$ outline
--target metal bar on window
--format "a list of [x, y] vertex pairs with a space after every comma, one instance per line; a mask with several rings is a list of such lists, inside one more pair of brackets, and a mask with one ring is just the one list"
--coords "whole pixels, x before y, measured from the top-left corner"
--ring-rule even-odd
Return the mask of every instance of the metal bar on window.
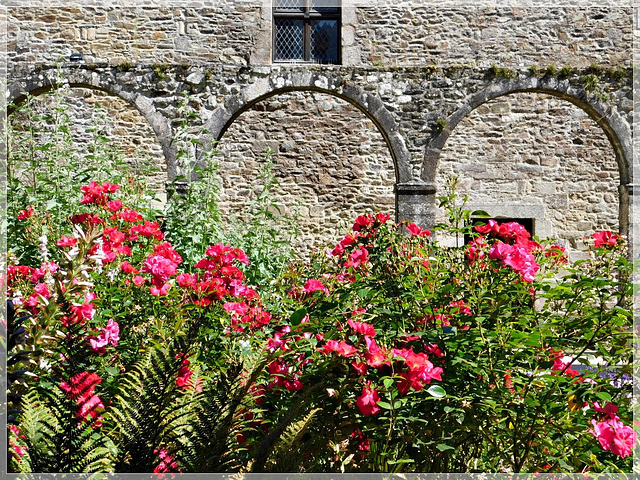
[[340, 41], [341, 19], [340, 0], [334, 0], [326, 7], [327, 0], [273, 0], [273, 59], [277, 62], [308, 62], [334, 64], [340, 63], [341, 53]]

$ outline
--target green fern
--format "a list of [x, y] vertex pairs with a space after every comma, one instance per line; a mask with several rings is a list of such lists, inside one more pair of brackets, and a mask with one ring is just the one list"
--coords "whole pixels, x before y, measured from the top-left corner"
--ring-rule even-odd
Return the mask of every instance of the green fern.
[[193, 424], [199, 393], [186, 393], [177, 388], [175, 378], [179, 365], [174, 359], [175, 355], [153, 349], [124, 377], [119, 392], [114, 399], [109, 420], [112, 436], [118, 443], [120, 454], [115, 471], [138, 472], [152, 472], [158, 462], [154, 449], [164, 448], [172, 452], [180, 449], [185, 438], [188, 438], [189, 425]]
[[20, 432], [25, 438], [26, 453], [18, 462], [14, 457], [11, 467], [20, 472], [56, 472], [85, 473], [112, 471], [115, 447], [93, 422], [79, 422], [75, 416], [75, 406], [59, 388], [42, 395], [33, 387], [22, 398], [23, 411], [21, 417]]
[[252, 473], [259, 473], [264, 472], [267, 467], [267, 462], [276, 448], [280, 443], [282, 437], [286, 430], [292, 425], [297, 422], [297, 419], [306, 412], [313, 403], [314, 395], [326, 387], [326, 383], [320, 380], [317, 384], [310, 385], [297, 396], [295, 401], [278, 421], [273, 424], [268, 435], [261, 443], [258, 447], [250, 467]]
[[20, 434], [25, 436], [24, 443], [26, 447], [25, 454], [18, 463], [14, 457], [11, 464], [12, 470], [16, 472], [27, 472], [42, 471], [41, 466], [46, 465], [48, 459], [52, 458], [56, 449], [55, 439], [62, 431], [58, 423], [57, 418], [45, 404], [40, 399], [36, 391], [32, 389], [23, 395], [21, 404], [22, 408]]
[[239, 444], [236, 437], [246, 426], [247, 421], [243, 420], [238, 414], [240, 410], [250, 411], [254, 408], [252, 395], [248, 392], [249, 387], [263, 370], [266, 363], [251, 366], [244, 377], [249, 379], [245, 382], [240, 382], [241, 374], [244, 368], [242, 364], [237, 365], [214, 379], [207, 379], [197, 411], [197, 419], [190, 434], [190, 446], [182, 451], [184, 464], [193, 472], [237, 472], [242, 470], [248, 461], [248, 450]]
[[277, 468], [278, 471], [296, 471], [302, 459], [303, 438], [316, 418], [316, 414], [322, 410], [316, 407], [301, 419], [290, 424], [282, 435], [278, 443], [273, 450], [268, 462], [269, 469]]

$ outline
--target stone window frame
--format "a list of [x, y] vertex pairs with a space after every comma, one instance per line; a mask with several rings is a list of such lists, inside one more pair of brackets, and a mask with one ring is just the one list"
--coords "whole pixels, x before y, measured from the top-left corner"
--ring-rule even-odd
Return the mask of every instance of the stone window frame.
[[472, 211], [481, 210], [488, 213], [495, 219], [499, 221], [502, 219], [515, 219], [520, 218], [527, 219], [531, 219], [533, 226], [533, 234], [541, 238], [545, 238], [552, 235], [552, 226], [549, 220], [545, 216], [547, 212], [546, 206], [542, 204], [502, 204], [472, 203], [465, 206], [464, 208]]
[[[501, 224], [504, 223], [514, 222], [522, 224], [532, 237], [536, 235], [536, 217], [510, 217], [503, 215], [498, 215], [487, 218], [475, 216], [472, 214], [468, 223], [475, 226], [478, 225], [487, 224], [490, 219], [494, 220]], [[464, 238], [464, 244], [468, 244], [471, 240], [471, 235], [465, 233]]]
[[[293, 63], [316, 64], [329, 64], [342, 65], [342, 2], [339, 0], [297, 0], [299, 7], [289, 8], [281, 8], [277, 6], [280, 0], [272, 0], [272, 63], [277, 64], [289, 64]], [[276, 23], [278, 19], [293, 20], [302, 20], [304, 25], [303, 38], [303, 59], [276, 59], [276, 52], [277, 32]], [[335, 39], [337, 51], [337, 58], [335, 62], [324, 62], [311, 58], [311, 22], [319, 20], [337, 20], [337, 30]], [[334, 7], [336, 11], [321, 11], [316, 9], [313, 3], [320, 3], [319, 8]]]

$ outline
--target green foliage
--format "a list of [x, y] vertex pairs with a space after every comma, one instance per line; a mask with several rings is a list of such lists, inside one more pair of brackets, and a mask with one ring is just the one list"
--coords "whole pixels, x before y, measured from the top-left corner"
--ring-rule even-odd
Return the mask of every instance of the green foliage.
[[248, 283], [260, 285], [267, 290], [271, 280], [279, 278], [284, 272], [294, 253], [292, 246], [292, 240], [298, 235], [297, 218], [284, 215], [280, 208], [274, 201], [274, 194], [277, 190], [279, 183], [275, 175], [275, 165], [272, 159], [273, 152], [268, 150], [263, 160], [264, 164], [259, 178], [261, 182], [261, 189], [257, 194], [257, 198], [248, 204], [246, 209], [237, 216], [232, 216], [229, 220], [229, 227], [224, 238], [224, 242], [240, 247], [249, 257], [252, 261], [244, 270]]
[[161, 79], [161, 80], [165, 78], [165, 74], [169, 67], [168, 65], [164, 64], [160, 65], [154, 65], [154, 72], [159, 79]]
[[604, 67], [598, 65], [594, 63], [591, 63], [590, 66], [585, 69], [585, 74], [587, 75], [591, 74], [597, 76], [602, 76], [605, 71]]
[[591, 92], [596, 90], [599, 84], [600, 80], [597, 74], [591, 73], [580, 77], [579, 81], [584, 87], [587, 92]]
[[216, 173], [217, 166], [214, 162], [214, 151], [206, 150], [199, 139], [207, 131], [201, 130], [194, 133], [191, 124], [200, 119], [190, 106], [186, 95], [179, 107], [181, 120], [175, 131], [172, 143], [176, 149], [180, 173], [173, 179], [168, 189], [168, 199], [163, 216], [163, 230], [167, 238], [190, 265], [202, 256], [207, 246], [214, 244], [222, 238], [223, 224], [218, 206], [219, 180]]
[[[80, 188], [91, 180], [99, 182], [108, 181], [121, 184], [128, 191], [131, 206], [147, 214], [152, 211], [150, 202], [153, 198], [143, 181], [129, 182], [133, 178], [142, 178], [154, 170], [143, 156], [133, 165], [124, 161], [121, 154], [103, 133], [108, 122], [105, 112], [99, 109], [94, 117], [94, 123], [88, 130], [91, 139], [79, 142], [73, 135], [72, 120], [69, 116], [69, 105], [66, 100], [71, 89], [58, 78], [58, 87], [50, 93], [36, 97], [28, 96], [10, 117], [8, 133], [7, 178], [7, 243], [11, 252], [23, 263], [32, 263], [41, 256], [37, 246], [42, 236], [59, 238], [61, 234], [60, 228], [68, 217], [81, 211], [81, 206], [78, 202]], [[33, 219], [26, 224], [17, 220], [19, 212], [29, 206], [42, 214], [37, 221]]]
[[301, 461], [301, 446], [305, 435], [311, 426], [315, 416], [322, 409], [316, 408], [298, 420], [289, 424], [270, 456], [269, 462], [271, 468], [275, 471], [298, 471]]
[[572, 67], [568, 66], [563, 66], [558, 73], [558, 77], [563, 78], [568, 77], [576, 73], [576, 69]]
[[[247, 450], [238, 444], [237, 438], [247, 426], [245, 422], [238, 422], [238, 413], [251, 407], [247, 393], [248, 385], [242, 385], [239, 379], [244, 370], [241, 364], [226, 372], [208, 378], [197, 404], [195, 420], [191, 424], [192, 430], [182, 439], [183, 449], [177, 453], [188, 471], [199, 472], [238, 472], [247, 464]], [[262, 366], [247, 373], [250, 378], [255, 378], [261, 371]]]
[[22, 403], [23, 410], [19, 432], [24, 438], [20, 440], [26, 454], [20, 458], [12, 457], [12, 466], [15, 472], [64, 472], [75, 473], [112, 471], [114, 463], [114, 449], [110, 439], [92, 427], [92, 422], [79, 423], [75, 415], [75, 402], [69, 400], [58, 387], [41, 393], [34, 387], [24, 397]]
[[498, 78], [504, 78], [510, 80], [516, 78], [516, 72], [512, 70], [505, 67], [499, 67], [493, 63], [487, 72], [491, 77]]
[[627, 75], [627, 71], [625, 68], [619, 67], [615, 67], [617, 68], [608, 68], [606, 71], [607, 76], [608, 76], [613, 79], [617, 80], [621, 80], [623, 78]]
[[441, 132], [445, 128], [447, 124], [446, 120], [441, 118], [437, 118], [435, 122], [435, 129], [437, 132]]
[[218, 206], [219, 202], [220, 180], [215, 162], [215, 150], [205, 148], [198, 139], [207, 133], [203, 128], [194, 132], [192, 124], [199, 121], [199, 116], [189, 105], [187, 96], [180, 106], [182, 120], [173, 139], [182, 173], [175, 178], [170, 187], [169, 198], [164, 212], [163, 227], [166, 237], [189, 264], [193, 265], [202, 255], [208, 246], [220, 242], [242, 248], [252, 261], [244, 270], [250, 284], [268, 285], [271, 279], [276, 278], [281, 274], [292, 255], [291, 240], [297, 236], [296, 219], [283, 214], [274, 201], [274, 194], [279, 186], [271, 151], [266, 152], [261, 172], [258, 178], [259, 186], [255, 200], [248, 202], [245, 208], [236, 214], [223, 217]]
[[153, 471], [158, 462], [155, 450], [161, 445], [173, 452], [184, 449], [183, 440], [191, 428], [199, 402], [199, 393], [191, 389], [183, 392], [177, 388], [175, 380], [181, 362], [175, 359], [175, 351], [156, 348], [148, 352], [144, 358], [133, 367], [121, 381], [119, 390], [113, 400], [109, 420], [110, 437], [120, 439], [118, 461], [115, 466], [116, 471], [139, 472]]
[[134, 67], [133, 66], [132, 62], [128, 61], [121, 61], [116, 67], [117, 71], [121, 72], [125, 72], [130, 70]]

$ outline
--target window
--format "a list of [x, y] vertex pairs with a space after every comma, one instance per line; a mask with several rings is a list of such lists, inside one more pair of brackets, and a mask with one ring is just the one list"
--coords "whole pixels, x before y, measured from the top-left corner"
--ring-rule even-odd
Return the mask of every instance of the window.
[[[515, 218], [499, 217], [495, 217], [492, 219], [496, 221], [500, 224], [514, 222], [518, 223], [524, 227], [529, 233], [533, 238], [534, 232], [534, 218]], [[489, 219], [483, 218], [471, 217], [471, 225], [482, 225], [487, 224]], [[469, 235], [465, 234], [464, 239], [465, 244], [468, 244], [473, 238]]]
[[273, 62], [300, 62], [330, 64], [340, 64], [340, 18], [341, 12], [338, 0], [274, 0], [273, 21]]

